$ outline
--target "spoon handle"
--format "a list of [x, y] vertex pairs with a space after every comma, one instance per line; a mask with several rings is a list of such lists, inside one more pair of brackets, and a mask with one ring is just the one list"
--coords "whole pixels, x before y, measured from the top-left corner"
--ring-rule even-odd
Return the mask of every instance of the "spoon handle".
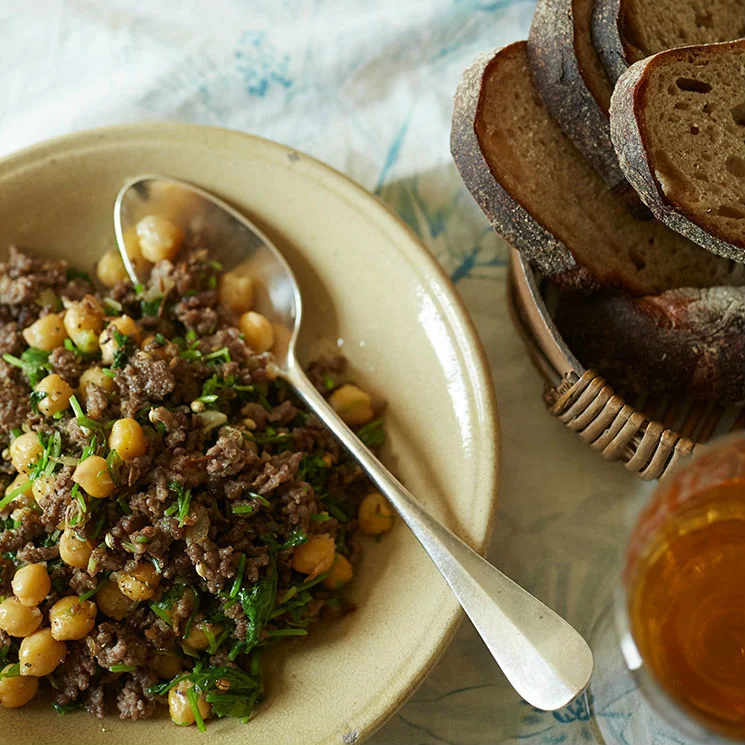
[[431, 516], [399, 481], [389, 472], [333, 410], [295, 363], [284, 373], [287, 379], [311, 410], [321, 419], [387, 498], [427, 552], [455, 594], [494, 658], [515, 690], [529, 703], [542, 710], [554, 710], [563, 707], [583, 691], [589, 681], [593, 666], [592, 652], [577, 631], [558, 615], [499, 571]]

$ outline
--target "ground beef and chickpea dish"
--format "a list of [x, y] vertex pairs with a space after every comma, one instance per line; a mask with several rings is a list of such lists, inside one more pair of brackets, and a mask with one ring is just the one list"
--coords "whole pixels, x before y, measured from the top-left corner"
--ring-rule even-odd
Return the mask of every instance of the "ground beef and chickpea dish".
[[[336, 618], [351, 609], [340, 591], [352, 578], [359, 534], [379, 535], [392, 529], [393, 512], [315, 417], [304, 410], [272, 362], [273, 326], [251, 308], [251, 277], [221, 270], [197, 236], [186, 235], [167, 219], [148, 217], [126, 236], [129, 253], [150, 271], [146, 285], [131, 286], [117, 253], [110, 251], [97, 264], [98, 292], [89, 278], [63, 262], [41, 259], [14, 247], [0, 269], [0, 475], [5, 485], [0, 510], [0, 705], [19, 708], [47, 687], [60, 714], [83, 708], [98, 718], [117, 709], [121, 718], [145, 719], [165, 703], [175, 724], [203, 726], [208, 717], [232, 716], [247, 720], [262, 694], [260, 653], [283, 639], [304, 636], [311, 622]], [[307, 373], [344, 420], [374, 449], [385, 437], [370, 396], [346, 380], [341, 358], [312, 363]]]

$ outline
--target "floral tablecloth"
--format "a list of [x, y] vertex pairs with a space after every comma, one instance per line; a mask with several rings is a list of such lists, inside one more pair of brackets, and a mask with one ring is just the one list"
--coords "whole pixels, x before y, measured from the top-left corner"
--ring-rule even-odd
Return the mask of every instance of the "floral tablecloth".
[[[0, 0], [0, 27], [4, 28], [0, 106], [0, 154], [75, 129], [141, 120], [184, 120], [241, 129], [289, 144], [332, 164], [383, 198], [410, 224], [446, 269], [474, 317], [493, 370], [501, 414], [503, 471], [499, 519], [489, 558], [585, 631], [607, 599], [620, 554], [632, 479], [618, 466], [606, 464], [547, 414], [540, 400], [541, 384], [508, 320], [504, 288], [506, 251], [464, 189], [448, 153], [452, 96], [460, 75], [478, 53], [526, 36], [535, 0], [223, 0], [139, 1], [43, 0]], [[370, 741], [376, 745], [492, 745], [523, 742], [546, 744], [595, 742], [588, 711], [581, 702], [555, 714], [537, 713], [514, 694], [467, 622], [418, 692]], [[607, 713], [622, 734], [630, 715], [622, 709]]]

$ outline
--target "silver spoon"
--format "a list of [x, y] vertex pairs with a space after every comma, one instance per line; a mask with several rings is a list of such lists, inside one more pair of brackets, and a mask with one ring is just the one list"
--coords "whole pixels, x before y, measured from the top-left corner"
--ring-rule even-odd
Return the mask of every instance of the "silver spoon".
[[359, 440], [308, 380], [295, 357], [295, 346], [301, 323], [302, 308], [300, 292], [292, 272], [282, 255], [266, 236], [238, 212], [213, 195], [186, 183], [154, 175], [142, 175], [127, 181], [117, 196], [114, 213], [117, 241], [127, 272], [134, 283], [143, 282], [127, 252], [124, 234], [146, 215], [173, 213], [175, 203], [189, 218], [189, 227], [206, 232], [206, 243], [226, 270], [240, 265], [254, 280], [258, 290], [254, 308], [284, 330], [286, 338], [272, 349], [281, 375], [356, 460], [397, 511], [441, 572], [512, 686], [531, 705], [550, 712], [566, 705], [587, 687], [593, 668], [593, 658], [589, 646], [574, 628], [544, 604], [513, 582], [427, 513], [423, 507]]

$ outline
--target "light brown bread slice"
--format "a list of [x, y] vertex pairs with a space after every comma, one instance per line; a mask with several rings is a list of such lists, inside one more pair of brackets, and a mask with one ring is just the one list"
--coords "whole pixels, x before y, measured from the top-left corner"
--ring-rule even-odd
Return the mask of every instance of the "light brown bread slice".
[[571, 295], [562, 297], [555, 315], [555, 322], [569, 348], [585, 366], [598, 372], [625, 395], [650, 393], [687, 395], [712, 402], [745, 403], [745, 287], [719, 287], [671, 290], [654, 297], [634, 298], [623, 295], [598, 295], [590, 298]]
[[670, 227], [711, 251], [739, 261], [745, 261], [745, 40], [669, 50], [634, 65], [620, 80], [612, 100], [612, 138], [627, 178], [653, 213]]
[[533, 85], [528, 70], [526, 42], [514, 43], [498, 52], [481, 56], [464, 75], [456, 94], [451, 141], [451, 151], [466, 185], [497, 231], [539, 268], [564, 286], [587, 290], [609, 287], [623, 288], [636, 295], [655, 294], [674, 287], [740, 284], [745, 276], [744, 268], [712, 255], [654, 221], [636, 221], [550, 117]]
[[630, 65], [653, 54], [669, 49], [690, 45], [728, 41], [745, 36], [745, 0], [595, 0], [593, 20], [593, 35], [594, 43], [612, 82], [616, 82]]
[[609, 188], [629, 188], [610, 141], [609, 108], [613, 86], [592, 43], [591, 32], [593, 0], [538, 0], [528, 39], [528, 53], [531, 73], [536, 87], [550, 114], [601, 176]]

